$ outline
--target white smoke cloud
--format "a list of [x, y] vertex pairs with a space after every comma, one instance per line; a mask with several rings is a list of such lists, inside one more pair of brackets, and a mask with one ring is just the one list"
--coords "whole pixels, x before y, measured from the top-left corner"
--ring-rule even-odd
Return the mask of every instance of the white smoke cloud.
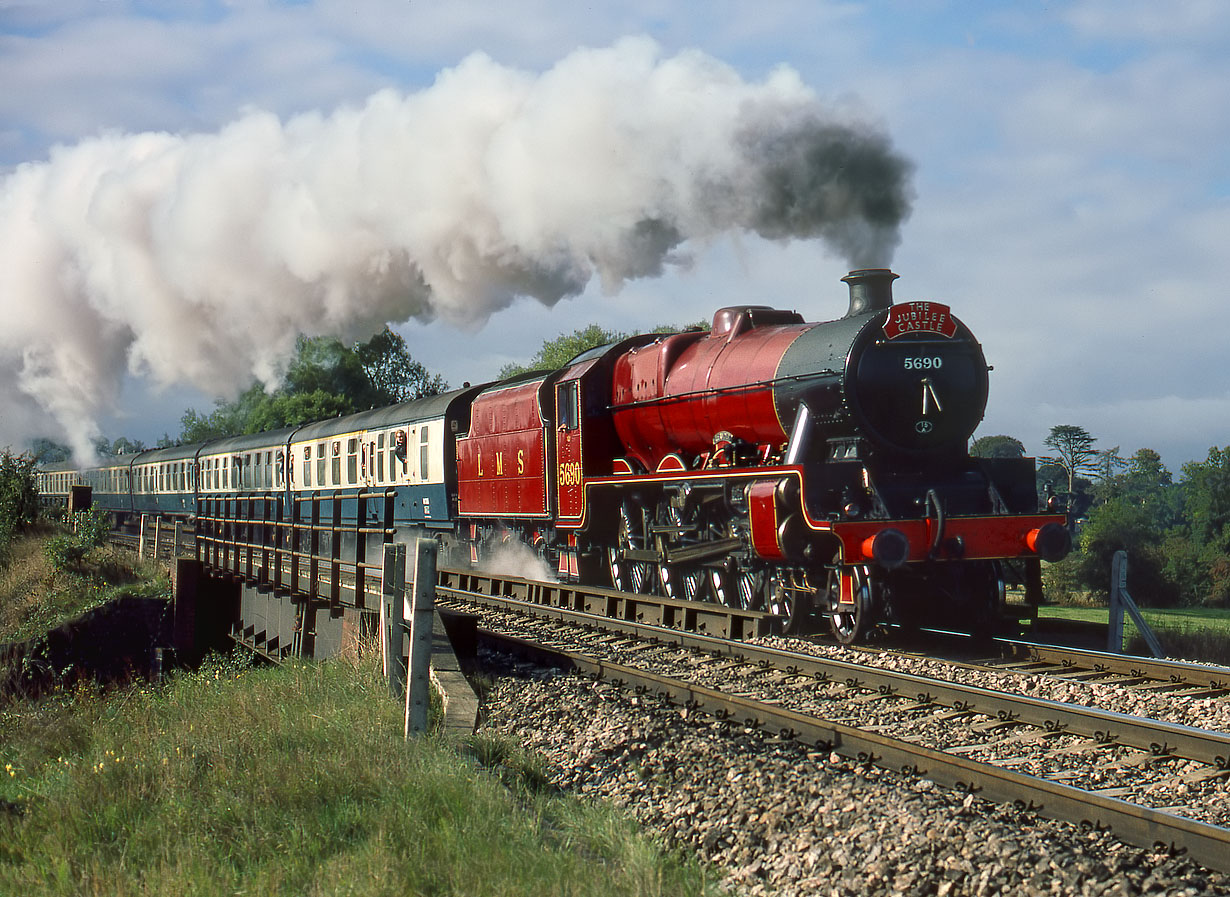
[[579, 50], [542, 75], [511, 69], [474, 54], [418, 93], [378, 92], [361, 107], [288, 119], [253, 110], [215, 135], [108, 134], [53, 151], [47, 161], [22, 165], [0, 183], [0, 437], [0, 444], [51, 433], [45, 415], [86, 455], [100, 414], [115, 409], [126, 370], [165, 384], [188, 383], [213, 394], [232, 394], [256, 379], [277, 383], [299, 333], [361, 339], [391, 321], [439, 318], [454, 326], [475, 327], [522, 295], [552, 304], [598, 277], [606, 291], [688, 260], [679, 245], [743, 230], [774, 239], [819, 238], [855, 266], [887, 264], [909, 205], [909, 166], [876, 131], [832, 115], [791, 69], [781, 68], [760, 83], [746, 83], [731, 67], [694, 50], [668, 58], [648, 39], [626, 39], [609, 48]]

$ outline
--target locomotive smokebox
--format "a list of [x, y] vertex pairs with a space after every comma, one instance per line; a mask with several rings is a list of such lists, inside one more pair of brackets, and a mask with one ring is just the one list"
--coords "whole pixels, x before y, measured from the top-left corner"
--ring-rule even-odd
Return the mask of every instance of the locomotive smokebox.
[[846, 317], [851, 317], [889, 308], [893, 304], [892, 283], [898, 276], [888, 268], [856, 269], [840, 279], [849, 285], [850, 300]]

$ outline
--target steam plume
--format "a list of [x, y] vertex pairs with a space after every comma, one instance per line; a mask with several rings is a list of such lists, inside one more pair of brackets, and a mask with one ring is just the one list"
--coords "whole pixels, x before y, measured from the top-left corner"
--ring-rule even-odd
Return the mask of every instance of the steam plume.
[[731, 68], [697, 51], [666, 57], [647, 39], [628, 39], [608, 48], [576, 51], [540, 76], [504, 67], [481, 54], [470, 56], [419, 93], [378, 92], [361, 107], [288, 119], [253, 111], [213, 135], [108, 134], [52, 151], [47, 161], [20, 165], [0, 186], [0, 445], [32, 435], [47, 413], [85, 454], [101, 413], [116, 406], [125, 369], [164, 383], [187, 382], [216, 394], [234, 393], [255, 378], [277, 383], [299, 332], [359, 340], [391, 321], [439, 318], [454, 326], [475, 327], [522, 295], [551, 305], [598, 277], [607, 291], [682, 261], [681, 243], [749, 230], [773, 239], [820, 238], [855, 267], [887, 265], [909, 207], [909, 167], [882, 135], [829, 113], [792, 70], [781, 68], [759, 83], [746, 83]]

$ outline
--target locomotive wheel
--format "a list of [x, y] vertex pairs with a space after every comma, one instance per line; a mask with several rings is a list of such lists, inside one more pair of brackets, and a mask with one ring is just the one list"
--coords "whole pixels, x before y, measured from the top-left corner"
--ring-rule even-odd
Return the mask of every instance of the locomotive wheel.
[[867, 568], [856, 568], [854, 590], [854, 604], [844, 604], [840, 603], [840, 582], [838, 573], [834, 570], [829, 572], [826, 594], [828, 605], [830, 628], [837, 641], [847, 645], [866, 640], [868, 635], [875, 626], [871, 604], [870, 584]]
[[[661, 595], [670, 598], [690, 601], [707, 600], [709, 596], [706, 571], [702, 567], [683, 564], [660, 564], [657, 569]], [[683, 527], [686, 523], [684, 513], [673, 505], [666, 504], [660, 511], [662, 521], [670, 527]]]
[[811, 612], [811, 602], [810, 595], [807, 591], [794, 588], [780, 572], [769, 572], [763, 578], [762, 592], [766, 609], [769, 613], [784, 617], [783, 634], [795, 634], [801, 632], [804, 622]]
[[704, 600], [708, 597], [705, 587], [705, 573], [702, 568], [679, 565], [659, 565], [658, 574], [664, 596], [669, 598], [692, 601], [697, 600]]
[[760, 608], [763, 602], [763, 573], [737, 567], [733, 569], [710, 569], [710, 587], [712, 595], [717, 602], [729, 607], [747, 610]]
[[613, 587], [620, 591], [642, 594], [653, 590], [654, 568], [649, 562], [627, 560], [623, 555], [626, 550], [641, 550], [644, 546], [644, 538], [639, 532], [635, 532], [631, 516], [626, 506], [621, 506], [618, 546], [607, 550], [610, 575]]

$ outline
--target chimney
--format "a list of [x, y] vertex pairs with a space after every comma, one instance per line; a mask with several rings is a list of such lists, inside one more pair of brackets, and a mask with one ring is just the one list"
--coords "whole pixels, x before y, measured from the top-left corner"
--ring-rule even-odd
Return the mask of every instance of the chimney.
[[840, 279], [849, 285], [850, 302], [846, 317], [865, 314], [889, 308], [893, 304], [892, 283], [898, 276], [888, 268], [856, 269]]

